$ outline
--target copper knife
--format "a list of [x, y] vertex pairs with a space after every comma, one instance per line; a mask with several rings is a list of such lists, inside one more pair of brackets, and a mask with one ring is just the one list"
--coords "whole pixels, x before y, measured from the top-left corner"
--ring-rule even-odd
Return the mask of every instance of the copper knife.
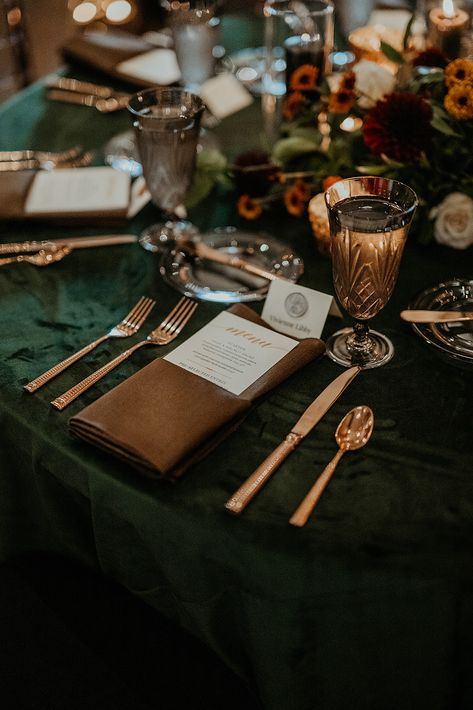
[[473, 312], [463, 311], [448, 311], [414, 310], [405, 310], [400, 313], [401, 319], [411, 323], [436, 323], [473, 320]]
[[67, 237], [59, 239], [46, 239], [42, 241], [30, 241], [0, 244], [0, 254], [4, 254], [28, 252], [35, 252], [53, 246], [67, 246], [73, 249], [117, 245], [121, 244], [134, 243], [138, 240], [137, 236], [130, 234], [119, 234], [117, 235], [102, 235], [79, 237]]
[[256, 494], [264, 485], [287, 457], [294, 450], [321, 419], [362, 369], [357, 365], [345, 371], [329, 384], [307, 408], [285, 439], [260, 465], [246, 480], [228, 500], [225, 506], [226, 510], [232, 514], [239, 515]]
[[178, 248], [181, 248], [184, 252], [194, 256], [237, 269], [268, 280], [273, 281], [278, 279], [287, 280], [285, 277], [278, 275], [278, 273], [269, 271], [255, 264], [248, 262], [237, 255], [229, 254], [223, 251], [209, 246], [203, 242], [199, 241], [189, 241], [185, 242], [178, 242]]

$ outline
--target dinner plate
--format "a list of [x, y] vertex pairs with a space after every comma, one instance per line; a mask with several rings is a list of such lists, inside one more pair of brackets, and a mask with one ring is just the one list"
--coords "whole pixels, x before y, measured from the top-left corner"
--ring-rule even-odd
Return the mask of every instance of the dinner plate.
[[[473, 321], [467, 322], [449, 322], [433, 324], [412, 324], [414, 331], [425, 341], [436, 349], [447, 361], [462, 367], [473, 368]], [[409, 306], [413, 309], [426, 310], [473, 311], [473, 280], [454, 278], [422, 291]]]
[[[269, 285], [269, 281], [238, 269], [198, 258], [194, 258], [177, 249], [165, 253], [162, 258], [160, 272], [166, 282], [187, 296], [201, 300], [226, 303], [258, 301], [265, 298]], [[295, 283], [303, 272], [303, 262], [291, 247], [266, 234], [241, 231], [231, 228], [224, 228], [204, 234], [200, 237], [207, 245], [232, 255], [238, 255], [250, 263], [275, 273]]]

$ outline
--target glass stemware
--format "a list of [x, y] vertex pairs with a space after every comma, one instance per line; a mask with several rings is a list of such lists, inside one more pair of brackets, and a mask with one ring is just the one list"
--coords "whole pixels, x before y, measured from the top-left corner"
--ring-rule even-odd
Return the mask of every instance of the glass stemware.
[[136, 138], [144, 175], [153, 203], [164, 212], [165, 218], [163, 222], [147, 228], [140, 237], [140, 244], [149, 251], [161, 251], [169, 247], [169, 243], [176, 239], [190, 236], [197, 231], [190, 222], [179, 220], [175, 211], [183, 202], [191, 181], [194, 169], [201, 117], [205, 107], [201, 99], [196, 95], [178, 88], [157, 88], [141, 91], [131, 97], [128, 108], [132, 115]]
[[394, 346], [385, 335], [369, 329], [367, 322], [385, 306], [392, 294], [397, 278], [401, 259], [408, 232], [417, 204], [417, 199], [413, 190], [400, 182], [382, 177], [356, 177], [339, 181], [329, 188], [325, 194], [330, 226], [332, 266], [335, 291], [340, 305], [355, 321], [354, 327], [338, 331], [327, 340], [327, 353], [335, 362], [348, 367], [356, 364], [369, 368], [381, 366], [393, 358]]

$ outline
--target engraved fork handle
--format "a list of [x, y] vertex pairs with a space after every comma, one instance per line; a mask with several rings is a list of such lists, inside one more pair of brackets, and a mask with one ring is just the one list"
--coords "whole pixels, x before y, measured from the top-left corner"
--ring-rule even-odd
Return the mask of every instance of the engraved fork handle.
[[31, 393], [34, 392], [80, 359], [110, 337], [108, 333], [85, 346], [81, 349], [64, 360], [58, 363], [48, 370], [24, 386], [24, 389]]
[[301, 528], [307, 521], [315, 506], [330, 480], [345, 450], [340, 448], [336, 454], [323, 471], [289, 520], [290, 524]]
[[110, 372], [121, 363], [131, 356], [134, 351], [148, 343], [148, 341], [141, 341], [123, 352], [64, 393], [50, 403], [57, 409], [62, 410], [84, 392]]
[[298, 445], [303, 438], [299, 435], [292, 432], [287, 435], [285, 439], [260, 465], [246, 480], [234, 494], [230, 498], [225, 505], [226, 510], [232, 514], [236, 515], [240, 514], [256, 494], [264, 485], [287, 457]]

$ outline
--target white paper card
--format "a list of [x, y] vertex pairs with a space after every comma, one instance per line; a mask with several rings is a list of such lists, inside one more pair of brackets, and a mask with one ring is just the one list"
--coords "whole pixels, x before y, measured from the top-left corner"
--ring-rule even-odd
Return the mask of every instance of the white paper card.
[[164, 359], [221, 387], [234, 394], [239, 395], [296, 346], [298, 342], [228, 312], [222, 312], [195, 334], [169, 354]]
[[272, 327], [281, 332], [299, 339], [310, 337], [320, 338], [327, 316], [333, 300], [333, 296], [281, 279], [275, 279], [270, 285], [261, 317]]
[[127, 218], [131, 219], [137, 215], [151, 200], [151, 196], [147, 188], [145, 180], [143, 176], [139, 176], [135, 180], [132, 185], [131, 189], [130, 202], [127, 213]]
[[77, 214], [95, 212], [101, 213], [127, 211], [130, 194], [130, 178], [128, 174], [109, 167], [91, 167], [64, 169], [38, 172], [28, 193], [25, 205], [25, 213], [31, 215], [38, 214]]
[[174, 50], [169, 49], [159, 48], [133, 57], [118, 64], [116, 68], [119, 72], [135, 78], [162, 85], [167, 85], [175, 82], [179, 80], [181, 75]]
[[253, 97], [234, 75], [229, 73], [223, 73], [205, 81], [200, 90], [200, 95], [210, 111], [217, 119], [222, 119], [250, 105], [253, 101]]

